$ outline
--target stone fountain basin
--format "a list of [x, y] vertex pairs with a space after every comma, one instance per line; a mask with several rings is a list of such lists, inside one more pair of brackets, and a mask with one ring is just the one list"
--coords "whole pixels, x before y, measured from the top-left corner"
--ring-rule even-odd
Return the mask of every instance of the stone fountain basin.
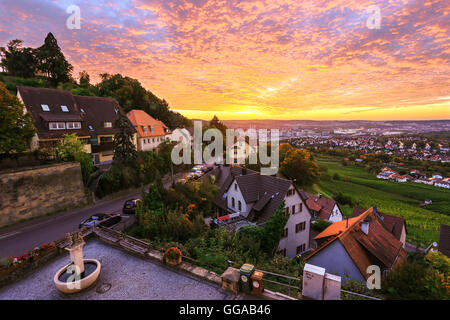
[[56, 287], [60, 292], [67, 293], [74, 293], [79, 292], [89, 287], [98, 279], [100, 272], [101, 268], [101, 264], [98, 260], [94, 259], [84, 259], [84, 264], [95, 264], [96, 266], [95, 270], [94, 270], [83, 278], [77, 281], [71, 282], [70, 281], [70, 285], [67, 283], [59, 280], [61, 276], [65, 273], [67, 269], [72, 263], [65, 266], [58, 270], [54, 277], [54, 283]]

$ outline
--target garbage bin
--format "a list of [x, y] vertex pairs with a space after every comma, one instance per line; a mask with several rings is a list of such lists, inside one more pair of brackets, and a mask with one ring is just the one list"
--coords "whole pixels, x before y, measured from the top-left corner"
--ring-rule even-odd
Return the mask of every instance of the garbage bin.
[[252, 294], [255, 295], [261, 295], [263, 290], [263, 286], [262, 281], [264, 273], [260, 271], [254, 271], [251, 277], [252, 287]]
[[240, 267], [241, 282], [241, 287], [244, 292], [250, 293], [252, 288], [251, 280], [251, 276], [254, 271], [254, 266], [250, 264], [245, 264]]

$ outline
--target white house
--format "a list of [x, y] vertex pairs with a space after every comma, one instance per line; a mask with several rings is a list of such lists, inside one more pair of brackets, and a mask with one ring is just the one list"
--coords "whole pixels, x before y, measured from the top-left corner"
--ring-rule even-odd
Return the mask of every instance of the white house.
[[287, 257], [292, 258], [310, 249], [310, 243], [309, 239], [311, 215], [305, 203], [300, 194], [291, 181], [272, 176], [262, 175], [258, 172], [239, 167], [232, 167], [231, 173], [225, 181], [215, 199], [214, 202], [218, 211], [218, 220], [225, 222], [231, 219], [230, 223], [236, 223], [236, 221], [244, 221], [259, 226], [263, 226], [272, 216], [279, 207], [283, 201], [285, 202], [283, 210], [284, 214], [289, 217], [284, 230], [278, 248], [278, 252]]

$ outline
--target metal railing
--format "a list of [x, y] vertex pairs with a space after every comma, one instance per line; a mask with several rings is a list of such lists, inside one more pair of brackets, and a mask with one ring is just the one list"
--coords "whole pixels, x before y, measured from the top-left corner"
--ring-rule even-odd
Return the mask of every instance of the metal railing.
[[382, 300], [382, 299], [371, 296], [369, 296], [353, 292], [349, 291], [348, 291], [341, 289], [341, 293], [344, 293], [357, 296], [372, 300]]
[[[272, 276], [277, 278], [281, 278], [287, 280], [287, 283], [273, 280], [267, 279], [267, 277], [263, 277], [263, 282], [265, 282], [276, 285], [282, 286], [287, 288], [287, 292], [289, 296], [294, 296], [292, 295], [291, 294], [291, 290], [295, 289], [297, 294], [301, 289], [301, 284], [302, 280], [299, 278], [294, 277], [262, 270], [256, 269], [258, 271], [262, 272], [265, 276], [267, 275]], [[293, 286], [297, 281], [298, 283], [299, 284]]]

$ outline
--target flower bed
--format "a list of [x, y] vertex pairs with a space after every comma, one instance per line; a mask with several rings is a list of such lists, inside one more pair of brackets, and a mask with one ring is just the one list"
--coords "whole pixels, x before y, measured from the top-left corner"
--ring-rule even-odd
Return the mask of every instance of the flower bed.
[[58, 250], [53, 243], [49, 244], [44, 244], [40, 247], [34, 249], [20, 256], [16, 257], [11, 257], [0, 259], [0, 287], [1, 287], [24, 276], [29, 272], [39, 267], [51, 259], [58, 255]]

